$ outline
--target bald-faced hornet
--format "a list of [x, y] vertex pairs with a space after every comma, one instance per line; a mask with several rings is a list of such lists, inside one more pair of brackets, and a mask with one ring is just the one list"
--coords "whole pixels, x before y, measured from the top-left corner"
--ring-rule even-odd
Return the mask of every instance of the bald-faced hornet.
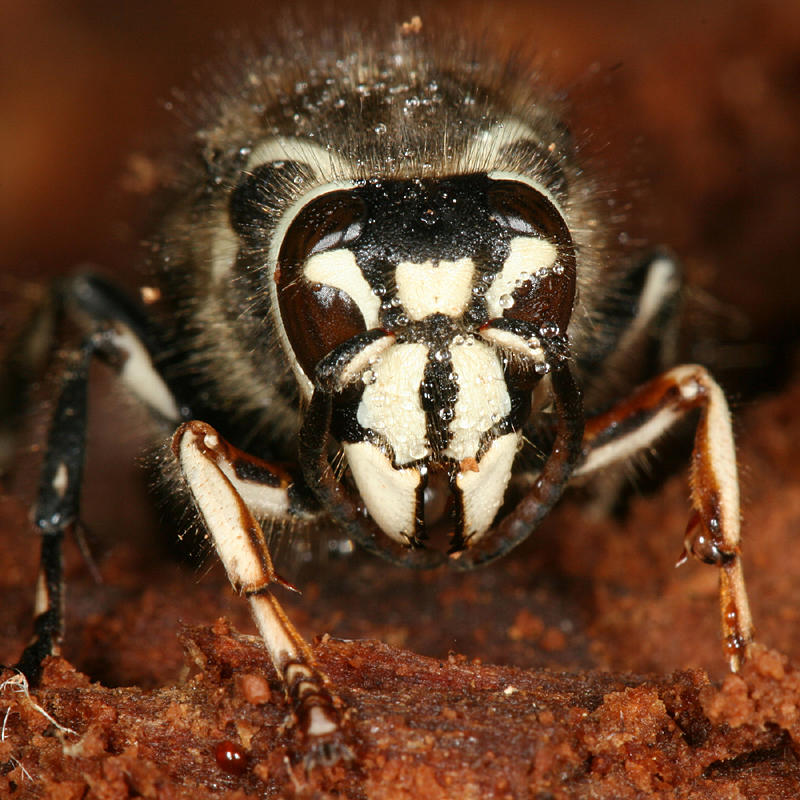
[[741, 568], [736, 460], [727, 405], [719, 386], [700, 365], [674, 366], [620, 398], [610, 390], [626, 363], [635, 361], [674, 313], [680, 282], [674, 259], [660, 252], [631, 265], [614, 264], [606, 254], [603, 209], [563, 124], [522, 74], [428, 42], [413, 31], [381, 44], [367, 40], [309, 50], [299, 43], [249, 65], [235, 93], [219, 99], [217, 113], [196, 136], [200, 154], [153, 248], [159, 283], [151, 308], [139, 307], [98, 276], [80, 275], [60, 287], [59, 305], [86, 334], [66, 364], [47, 447], [35, 517], [43, 538], [35, 639], [19, 663], [33, 677], [61, 632], [61, 539], [76, 522], [83, 456], [88, 364], [95, 355], [115, 367], [122, 382], [175, 434], [164, 467], [187, 488], [235, 588], [245, 595], [295, 711], [298, 728], [319, 758], [345, 753], [343, 705], [269, 588], [279, 578], [272, 565], [261, 522], [312, 523], [327, 516], [365, 549], [408, 566], [468, 569], [500, 557], [530, 534], [572, 481], [641, 452], [691, 410], [700, 412], [691, 467], [692, 514], [684, 550], [720, 568], [723, 636], [731, 667], [738, 669], [753, 635]]

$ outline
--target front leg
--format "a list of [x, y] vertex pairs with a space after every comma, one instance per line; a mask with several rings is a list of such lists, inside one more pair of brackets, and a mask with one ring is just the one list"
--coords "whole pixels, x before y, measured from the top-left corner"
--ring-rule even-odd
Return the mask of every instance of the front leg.
[[737, 671], [748, 654], [753, 637], [753, 627], [741, 564], [739, 487], [734, 443], [728, 406], [721, 388], [702, 366], [684, 365], [670, 370], [639, 388], [627, 399], [605, 413], [588, 420], [585, 429], [582, 459], [574, 475], [585, 475], [626, 459], [649, 446], [685, 415], [695, 409], [700, 411], [692, 457], [690, 477], [692, 512], [684, 543], [685, 550], [704, 562], [720, 567], [720, 598], [724, 647], [732, 670]]
[[277, 582], [293, 588], [277, 575], [273, 567], [262, 528], [252, 512], [273, 518], [289, 518], [303, 514], [302, 502], [295, 492], [291, 477], [276, 466], [247, 454], [224, 441], [212, 427], [198, 420], [180, 425], [173, 438], [173, 449], [193, 498], [234, 588], [248, 598], [254, 619], [284, 687], [295, 716], [299, 731], [310, 747], [306, 765], [329, 764], [353, 758], [345, 740], [343, 704], [330, 688], [330, 682], [317, 663], [309, 646], [290, 621], [269, 586]]

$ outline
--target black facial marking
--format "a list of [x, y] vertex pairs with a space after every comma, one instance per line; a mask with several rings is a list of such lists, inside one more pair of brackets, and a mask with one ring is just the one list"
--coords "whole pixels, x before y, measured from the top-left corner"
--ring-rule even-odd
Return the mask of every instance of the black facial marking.
[[445, 345], [433, 352], [428, 359], [420, 387], [420, 397], [426, 420], [426, 435], [434, 454], [439, 454], [447, 448], [450, 439], [449, 424], [454, 416], [455, 405], [458, 395], [458, 386], [453, 377], [453, 366], [450, 352]]
[[484, 173], [436, 179], [399, 180], [389, 179], [369, 181], [353, 190], [362, 200], [368, 211], [361, 235], [350, 247], [363, 274], [370, 285], [382, 299], [381, 324], [390, 330], [406, 327], [409, 322], [402, 308], [397, 304], [394, 271], [401, 262], [418, 263], [448, 261], [471, 257], [480, 276], [486, 276], [481, 289], [475, 293], [466, 314], [470, 325], [480, 325], [487, 317], [483, 296], [493, 277], [502, 267], [507, 257], [510, 232], [503, 229], [502, 223], [492, 217], [487, 199], [488, 186], [492, 183]]
[[[370, 440], [370, 433], [358, 421], [357, 416], [360, 397], [356, 397], [352, 402], [334, 406], [332, 410], [331, 425], [331, 432], [337, 441], [344, 443], [356, 443]], [[363, 383], [360, 391], [363, 391]]]

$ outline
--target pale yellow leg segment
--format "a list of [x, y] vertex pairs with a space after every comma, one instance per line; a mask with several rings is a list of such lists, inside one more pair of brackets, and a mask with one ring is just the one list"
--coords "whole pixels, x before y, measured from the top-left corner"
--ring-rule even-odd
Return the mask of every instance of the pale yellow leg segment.
[[740, 540], [740, 500], [735, 448], [729, 410], [722, 390], [703, 367], [696, 366], [676, 368], [684, 397], [700, 406], [701, 416], [696, 432], [691, 471], [692, 504], [699, 517], [699, 525], [687, 531], [686, 550], [702, 560], [720, 566], [720, 593], [723, 642], [733, 671], [737, 671], [747, 656], [753, 637], [753, 624], [742, 570]]
[[173, 448], [198, 509], [234, 588], [247, 597], [257, 626], [294, 709], [299, 730], [310, 743], [310, 764], [334, 762], [349, 755], [349, 749], [337, 740], [343, 725], [342, 704], [330, 690], [330, 683], [316, 663], [311, 649], [290, 621], [269, 588], [272, 582], [283, 582], [275, 573], [261, 527], [242, 498], [242, 494], [260, 508], [275, 509], [276, 513], [286, 506], [286, 487], [280, 485], [279, 470], [275, 470], [275, 480], [260, 486], [252, 479], [246, 480], [237, 476], [233, 458], [238, 452], [224, 441], [210, 425], [193, 421], [181, 425], [173, 437]]
[[684, 543], [685, 550], [704, 562], [720, 567], [720, 599], [724, 648], [732, 670], [737, 671], [747, 656], [753, 637], [753, 625], [741, 566], [739, 488], [734, 444], [729, 409], [722, 390], [704, 368], [698, 365], [683, 365], [674, 368], [639, 388], [629, 397], [607, 412], [587, 421], [584, 438], [584, 457], [574, 474], [578, 476], [590, 474], [608, 465], [619, 462], [650, 446], [674, 424], [692, 410], [700, 409], [700, 417], [696, 432], [690, 472], [692, 512]]

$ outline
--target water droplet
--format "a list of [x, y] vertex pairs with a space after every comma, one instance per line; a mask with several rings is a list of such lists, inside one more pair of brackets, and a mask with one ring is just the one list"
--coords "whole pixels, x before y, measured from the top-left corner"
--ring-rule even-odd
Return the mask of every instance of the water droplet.
[[540, 375], [547, 374], [550, 370], [550, 365], [546, 362], [537, 362], [534, 367], [535, 372]]
[[371, 370], [368, 369], [363, 372], [362, 376], [362, 380], [365, 385], [375, 384], [377, 378], [376, 374]]
[[386, 288], [383, 284], [379, 284], [373, 287], [372, 292], [375, 296], [382, 297], [386, 294]]
[[383, 123], [378, 123], [373, 129], [375, 134], [379, 136], [385, 134], [387, 130], [387, 126]]
[[556, 263], [552, 268], [552, 272], [557, 275], [563, 275], [565, 270], [564, 265], [560, 263]]
[[453, 344], [458, 345], [463, 345], [465, 341], [464, 335], [458, 334], [454, 337], [453, 342]]
[[454, 411], [452, 407], [447, 406], [439, 409], [438, 414], [443, 421], [448, 422], [452, 420], [454, 416]]
[[500, 307], [506, 309], [510, 308], [514, 305], [514, 301], [513, 297], [509, 294], [503, 294], [498, 298], [498, 303]]
[[428, 225], [433, 225], [437, 220], [437, 216], [436, 212], [432, 209], [428, 209], [420, 215], [420, 221]]

